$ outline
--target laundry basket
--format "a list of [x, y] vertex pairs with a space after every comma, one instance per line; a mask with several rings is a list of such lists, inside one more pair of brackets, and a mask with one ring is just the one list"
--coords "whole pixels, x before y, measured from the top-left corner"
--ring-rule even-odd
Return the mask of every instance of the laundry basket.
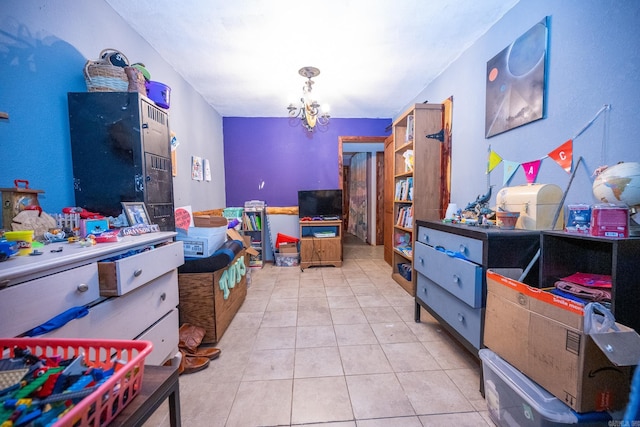
[[[3, 359], [15, 357], [17, 349], [27, 349], [35, 356], [59, 357], [63, 360], [70, 359], [83, 355], [85, 366], [107, 370], [112, 368], [115, 360], [121, 363], [114, 373], [101, 383], [97, 382], [95, 390], [79, 400], [68, 397], [65, 402], [70, 405], [67, 411], [59, 415], [52, 425], [56, 427], [81, 425], [95, 427], [108, 425], [141, 390], [145, 359], [152, 349], [152, 343], [147, 341], [67, 339], [26, 338], [2, 338], [0, 342], [0, 351]], [[57, 396], [66, 396], [59, 392]], [[66, 395], [71, 395], [68, 389]], [[46, 398], [40, 398], [41, 403]]]

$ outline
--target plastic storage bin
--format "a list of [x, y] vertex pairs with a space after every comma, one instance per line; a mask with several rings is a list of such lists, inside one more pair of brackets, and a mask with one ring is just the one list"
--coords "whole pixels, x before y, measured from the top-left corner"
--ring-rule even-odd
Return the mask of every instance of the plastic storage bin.
[[144, 370], [144, 362], [146, 357], [152, 350], [152, 343], [147, 341], [67, 339], [26, 338], [2, 338], [0, 342], [0, 353], [4, 359], [15, 355], [15, 347], [27, 348], [36, 356], [50, 356], [59, 355], [64, 359], [69, 359], [83, 353], [86, 366], [108, 369], [112, 367], [114, 359], [123, 362], [125, 366], [121, 367], [94, 391], [75, 404], [68, 412], [52, 425], [56, 427], [78, 425], [95, 427], [108, 425], [138, 393], [141, 389]]
[[553, 426], [578, 424], [582, 426], [602, 426], [612, 419], [611, 414], [603, 412], [577, 413], [505, 361], [489, 349], [480, 349], [479, 354], [482, 361], [484, 381], [485, 397], [491, 419], [499, 426]]
[[299, 265], [299, 253], [275, 253], [275, 260], [276, 266], [283, 267], [291, 267]]

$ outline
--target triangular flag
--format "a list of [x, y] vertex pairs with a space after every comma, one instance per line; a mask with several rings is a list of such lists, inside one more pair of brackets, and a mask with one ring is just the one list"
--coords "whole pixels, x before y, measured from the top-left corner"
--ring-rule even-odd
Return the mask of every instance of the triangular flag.
[[537, 177], [540, 168], [541, 160], [537, 160], [531, 162], [521, 163], [526, 177], [526, 179], [529, 184], [534, 183]]
[[507, 185], [507, 184], [520, 165], [519, 163], [512, 161], [507, 160], [503, 160], [504, 166], [504, 170], [503, 185]]
[[558, 163], [567, 173], [570, 173], [572, 168], [572, 163], [573, 151], [572, 144], [573, 140], [569, 138], [569, 140], [548, 154], [548, 156]]
[[488, 166], [488, 172], [491, 172], [502, 160], [501, 156], [498, 155], [495, 151], [491, 150], [490, 150]]

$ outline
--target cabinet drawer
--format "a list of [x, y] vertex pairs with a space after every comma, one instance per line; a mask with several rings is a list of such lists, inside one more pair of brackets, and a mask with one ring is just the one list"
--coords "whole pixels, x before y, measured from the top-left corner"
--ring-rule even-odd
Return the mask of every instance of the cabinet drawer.
[[13, 337], [23, 333], [47, 321], [57, 315], [73, 307], [85, 305], [99, 298], [98, 270], [95, 263], [79, 267], [9, 287], [0, 291], [0, 337]]
[[176, 268], [184, 263], [183, 242], [173, 242], [172, 243], [111, 262], [99, 262], [98, 266], [100, 285], [100, 295], [105, 296], [118, 296], [123, 295]]
[[441, 231], [422, 226], [418, 227], [417, 241], [421, 242], [433, 247], [440, 246], [448, 250], [455, 252], [459, 252], [471, 261], [480, 264], [483, 262], [483, 241], [459, 235]]
[[453, 328], [472, 345], [479, 350], [481, 341], [483, 309], [470, 307], [421, 274], [418, 274], [416, 296], [435, 312], [448, 324]]
[[145, 364], [154, 365], [162, 365], [168, 359], [172, 358], [178, 350], [179, 334], [179, 319], [178, 310], [174, 309], [141, 335], [135, 339], [150, 341], [153, 343], [153, 350], [145, 360]]
[[175, 269], [154, 280], [145, 286], [120, 297], [109, 298], [90, 308], [88, 315], [82, 318], [73, 320], [61, 328], [51, 332], [44, 336], [53, 337], [101, 338], [108, 339], [134, 339], [165, 315], [175, 308], [178, 304], [177, 270]]
[[432, 281], [446, 290], [472, 307], [477, 308], [482, 306], [482, 274], [483, 270], [481, 266], [465, 260], [448, 255], [444, 252], [435, 249], [422, 243], [416, 242], [415, 246], [414, 263], [414, 269], [421, 273]]

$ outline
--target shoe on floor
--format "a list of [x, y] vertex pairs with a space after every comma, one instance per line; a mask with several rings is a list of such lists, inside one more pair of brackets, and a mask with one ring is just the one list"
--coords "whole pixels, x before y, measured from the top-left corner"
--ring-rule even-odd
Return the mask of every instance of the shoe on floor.
[[211, 360], [217, 359], [220, 355], [222, 351], [218, 348], [210, 347], [200, 347], [193, 353], [187, 353], [188, 356], [191, 356], [206, 357]]
[[207, 357], [195, 356], [191, 356], [181, 351], [181, 361], [178, 370], [180, 375], [194, 373], [202, 370], [208, 367], [210, 363], [210, 359]]

